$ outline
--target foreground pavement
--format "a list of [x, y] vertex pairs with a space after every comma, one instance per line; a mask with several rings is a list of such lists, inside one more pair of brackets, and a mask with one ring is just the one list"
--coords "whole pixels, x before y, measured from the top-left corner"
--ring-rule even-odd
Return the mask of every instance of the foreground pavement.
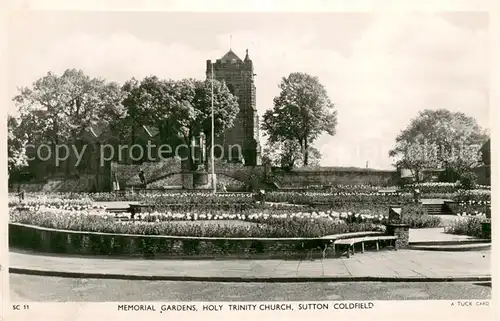
[[317, 259], [313, 261], [281, 260], [155, 260], [133, 259], [114, 259], [99, 257], [90, 257], [44, 255], [10, 250], [9, 257], [10, 273], [81, 278], [188, 281], [245, 282], [261, 282], [366, 281], [491, 281], [490, 251], [478, 252], [446, 252], [405, 250], [358, 253], [350, 258]]
[[147, 281], [80, 279], [23, 275], [10, 274], [10, 301], [22, 303], [31, 302], [121, 302], [141, 301], [170, 302], [201, 301], [205, 302], [238, 301], [274, 301], [357, 300], [446, 300], [491, 299], [491, 284], [487, 283], [459, 282], [424, 282], [414, 283], [360, 282], [348, 283], [344, 282], [300, 283], [232, 283], [198, 282]]
[[[445, 227], [439, 227], [437, 228], [431, 228], [409, 229], [409, 239], [410, 243], [415, 242], [456, 242], [470, 240], [474, 240], [478, 238], [465, 235], [457, 235], [445, 233]], [[446, 215], [440, 215], [443, 221], [447, 219], [449, 223], [457, 219], [457, 216]], [[445, 224], [449, 225], [450, 223]]]

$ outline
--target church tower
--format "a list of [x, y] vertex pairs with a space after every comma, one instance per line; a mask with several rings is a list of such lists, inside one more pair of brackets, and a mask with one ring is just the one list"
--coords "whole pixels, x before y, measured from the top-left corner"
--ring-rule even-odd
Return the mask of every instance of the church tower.
[[[243, 158], [246, 166], [261, 165], [261, 149], [259, 141], [259, 121], [256, 106], [256, 88], [254, 82], [254, 72], [253, 63], [250, 58], [247, 49], [245, 59], [241, 60], [231, 49], [222, 58], [218, 59], [213, 64], [214, 79], [225, 82], [229, 89], [237, 98], [240, 110], [232, 128], [227, 129], [225, 133], [215, 139], [215, 143], [224, 146], [224, 157], [230, 161], [234, 161]], [[207, 60], [206, 65], [206, 74], [208, 80], [212, 75], [212, 64], [211, 60]]]

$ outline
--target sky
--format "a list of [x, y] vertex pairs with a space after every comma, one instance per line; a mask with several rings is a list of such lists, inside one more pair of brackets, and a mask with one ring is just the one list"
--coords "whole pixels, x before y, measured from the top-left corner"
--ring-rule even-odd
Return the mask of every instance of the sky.
[[[388, 169], [393, 166], [387, 152], [393, 147], [397, 135], [421, 110], [444, 108], [465, 113], [475, 118], [482, 127], [489, 128], [489, 17], [487, 12], [475, 12], [309, 13], [207, 13], [26, 11], [12, 14], [9, 21], [8, 68], [8, 94], [13, 97], [19, 86], [28, 86], [50, 71], [60, 75], [67, 68], [81, 69], [88, 75], [122, 83], [133, 77], [140, 79], [150, 75], [174, 79], [191, 77], [204, 79], [206, 60], [221, 58], [230, 48], [243, 59], [247, 48], [255, 66], [258, 114], [262, 115], [266, 109], [272, 108], [273, 98], [279, 94], [278, 84], [282, 78], [293, 72], [304, 72], [317, 77], [325, 87], [337, 111], [338, 123], [335, 136], [322, 136], [314, 144], [323, 154], [321, 164], [325, 166], [352, 166]], [[8, 113], [16, 113], [13, 104]]]

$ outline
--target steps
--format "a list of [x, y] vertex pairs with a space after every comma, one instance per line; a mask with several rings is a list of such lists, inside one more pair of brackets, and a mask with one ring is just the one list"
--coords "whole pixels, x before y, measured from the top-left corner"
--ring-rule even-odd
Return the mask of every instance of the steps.
[[129, 211], [129, 209], [127, 208], [119, 208], [115, 209], [106, 209], [107, 212], [114, 213], [128, 213]]
[[459, 240], [437, 241], [422, 241], [410, 242], [409, 245], [412, 246], [428, 246], [451, 245], [455, 245], [476, 244], [489, 243], [492, 241], [489, 239], [461, 239], [463, 240]]
[[443, 203], [441, 204], [437, 203], [424, 203], [422, 204], [428, 215], [453, 215], [453, 212]]
[[478, 239], [472, 238], [470, 239], [451, 240], [445, 241], [422, 241], [410, 242], [409, 245], [410, 245], [409, 249], [413, 250], [434, 251], [446, 251], [450, 252], [457, 251], [482, 251], [491, 249], [491, 239]]
[[116, 214], [128, 213], [130, 212], [130, 208], [107, 208], [106, 211], [113, 214], [118, 215]]

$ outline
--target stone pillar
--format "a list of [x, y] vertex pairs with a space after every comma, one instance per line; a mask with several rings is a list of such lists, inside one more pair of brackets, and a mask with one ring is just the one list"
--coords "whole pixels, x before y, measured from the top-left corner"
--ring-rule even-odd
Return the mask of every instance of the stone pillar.
[[395, 223], [389, 223], [387, 224], [386, 225], [386, 233], [387, 235], [396, 236], [397, 238], [395, 243], [396, 249], [404, 249], [409, 247], [409, 225], [407, 224]]
[[184, 189], [193, 189], [193, 173], [191, 172], [183, 171], [181, 174], [182, 180], [182, 184]]
[[207, 159], [206, 150], [206, 141], [204, 133], [201, 133], [199, 139], [199, 143], [201, 156], [201, 160], [202, 164], [205, 164]]
[[195, 171], [193, 174], [193, 187], [196, 188], [203, 187], [207, 185], [209, 181], [208, 174], [206, 171]]
[[208, 177], [209, 178], [208, 182], [208, 186], [213, 189], [214, 183], [216, 187], [217, 185], [217, 174], [212, 174], [210, 173]]

